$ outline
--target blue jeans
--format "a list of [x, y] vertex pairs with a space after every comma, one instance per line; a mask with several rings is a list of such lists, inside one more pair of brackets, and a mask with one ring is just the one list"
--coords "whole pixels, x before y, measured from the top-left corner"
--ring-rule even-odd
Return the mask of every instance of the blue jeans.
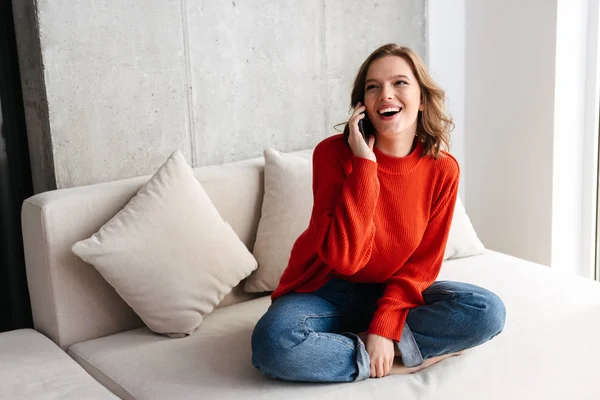
[[[289, 293], [275, 300], [256, 325], [252, 335], [252, 363], [260, 371], [273, 378], [291, 381], [316, 382], [346, 382], [367, 379], [370, 375], [370, 359], [364, 343], [356, 334], [367, 330], [376, 307], [377, 300], [383, 295], [383, 284], [353, 283], [339, 279], [332, 279], [314, 293]], [[423, 292], [425, 305], [410, 309], [400, 342], [394, 342], [400, 351], [403, 364], [408, 367], [419, 366], [425, 359], [456, 352], [476, 346], [489, 340], [503, 330], [506, 312], [502, 300], [492, 292], [471, 284], [447, 281], [437, 281]]]

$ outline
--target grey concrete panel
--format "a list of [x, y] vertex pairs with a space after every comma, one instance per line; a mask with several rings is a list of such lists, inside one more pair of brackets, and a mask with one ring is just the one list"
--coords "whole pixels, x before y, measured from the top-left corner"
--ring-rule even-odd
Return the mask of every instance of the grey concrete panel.
[[216, 1], [168, 0], [157, 2], [104, 0], [91, 2], [59, 0], [14, 0], [14, 7], [19, 33], [19, 44], [30, 148], [36, 191], [87, 184], [154, 172], [175, 148], [180, 148], [194, 166], [216, 164], [257, 156], [268, 146], [287, 151], [311, 147], [323, 138], [335, 133], [332, 126], [346, 118], [352, 81], [361, 61], [379, 45], [392, 41], [409, 45], [423, 54], [426, 48], [424, 2], [417, 0], [384, 0], [375, 2], [330, 0], [292, 1], [258, 0]]
[[330, 134], [325, 125], [326, 95], [324, 51], [323, 1], [303, 1], [285, 2], [274, 0], [206, 1], [187, 1], [190, 51], [194, 101], [193, 114], [195, 138], [195, 165], [200, 166], [232, 161], [260, 155], [265, 147], [273, 147], [283, 151], [289, 151], [311, 147]]
[[43, 67], [35, 4], [32, 0], [17, 0], [12, 2], [15, 27], [25, 113], [34, 193], [39, 193], [56, 188], [56, 182], [53, 157], [53, 151], [51, 139], [46, 91], [43, 72]]
[[176, 147], [190, 159], [185, 58], [180, 0], [167, 0], [158, 2], [106, 0], [93, 2], [66, 0], [39, 0], [38, 16], [57, 183], [58, 188], [69, 187], [145, 174], [153, 173]]
[[364, 1], [324, 0], [325, 6], [326, 37], [327, 89], [328, 102], [327, 126], [331, 127], [338, 123], [348, 121], [350, 105], [350, 96], [354, 80], [361, 64], [377, 47], [389, 43], [395, 43], [409, 47], [418, 52], [426, 61], [426, 1], [418, 0], [386, 0]]

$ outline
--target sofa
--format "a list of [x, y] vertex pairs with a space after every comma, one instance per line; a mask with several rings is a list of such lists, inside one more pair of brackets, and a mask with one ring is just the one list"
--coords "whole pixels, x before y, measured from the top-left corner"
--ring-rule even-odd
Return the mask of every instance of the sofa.
[[[116, 289], [98, 269], [74, 253], [74, 245], [91, 237], [128, 205], [150, 178], [146, 176], [41, 193], [26, 200], [21, 209], [27, 273], [35, 330], [16, 331], [0, 335], [0, 398], [41, 398], [204, 399], [462, 399], [599, 399], [600, 321], [600, 285], [595, 281], [559, 272], [550, 268], [480, 247], [474, 255], [449, 257], [444, 261], [439, 278], [473, 283], [490, 289], [502, 298], [508, 310], [504, 331], [491, 341], [416, 373], [350, 383], [328, 384], [294, 383], [274, 380], [261, 374], [251, 364], [250, 338], [254, 325], [270, 305], [269, 291], [249, 293], [246, 284], [250, 278], [243, 279], [211, 309], [206, 312], [198, 326], [190, 334], [170, 335], [149, 329], [147, 318], [142, 319], [123, 298], [124, 292]], [[254, 251], [265, 195], [265, 157], [193, 169], [193, 174], [227, 224], [250, 252]], [[310, 163], [311, 150], [292, 153]], [[185, 240], [165, 234], [163, 241]], [[285, 254], [287, 250], [273, 246], [273, 252]]]

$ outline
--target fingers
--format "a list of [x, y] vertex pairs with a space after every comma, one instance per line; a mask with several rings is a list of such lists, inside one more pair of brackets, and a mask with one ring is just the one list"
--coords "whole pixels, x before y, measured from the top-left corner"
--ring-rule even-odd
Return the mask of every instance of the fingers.
[[358, 121], [364, 118], [365, 116], [366, 107], [359, 102], [353, 110], [352, 114], [349, 120], [350, 123], [352, 127], [354, 127], [353, 131], [359, 133], [358, 128]]
[[370, 358], [370, 378], [381, 378], [388, 375], [392, 367], [395, 353], [394, 352], [394, 344], [392, 340], [375, 334], [369, 334], [367, 337], [366, 348]]
[[380, 378], [384, 376], [384, 368], [383, 363], [381, 359], [377, 359], [377, 360], [372, 359], [370, 368], [371, 370], [370, 377], [373, 378]]
[[369, 159], [376, 162], [376, 157], [373, 151], [373, 147], [375, 142], [375, 137], [371, 135], [366, 143], [358, 127], [358, 121], [366, 117], [366, 107], [359, 102], [354, 109], [351, 117], [348, 122], [349, 132], [348, 142], [352, 151], [355, 156]]
[[392, 357], [387, 360], [387, 365], [385, 371], [385, 375], [388, 376], [392, 367], [394, 364], [394, 357]]
[[384, 377], [388, 375], [393, 365], [394, 359], [392, 358], [385, 358], [381, 357], [381, 358], [371, 360], [370, 371], [370, 378], [380, 378]]
[[360, 102], [358, 102], [356, 106], [353, 110], [353, 112], [350, 118], [352, 121], [352, 119], [358, 117], [356, 116], [361, 116], [361, 118], [364, 117], [364, 112], [366, 109], [366, 107]]
[[385, 376], [384, 373], [384, 371], [383, 360], [378, 360], [378, 361], [376, 364], [376, 374], [377, 378], [381, 378]]

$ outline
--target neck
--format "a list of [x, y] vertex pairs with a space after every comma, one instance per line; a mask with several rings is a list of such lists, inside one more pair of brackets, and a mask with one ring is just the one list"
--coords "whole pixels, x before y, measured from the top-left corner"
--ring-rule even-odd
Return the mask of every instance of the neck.
[[391, 138], [381, 135], [377, 136], [376, 146], [381, 152], [394, 157], [405, 157], [410, 153], [414, 146], [415, 138], [414, 134], [410, 135], [406, 134], [401, 134], [395, 137]]
[[411, 152], [414, 147], [418, 121], [415, 120], [414, 123], [402, 131], [389, 134], [385, 132], [376, 136], [376, 141], [375, 146], [384, 154], [395, 157], [404, 157], [411, 153]]

